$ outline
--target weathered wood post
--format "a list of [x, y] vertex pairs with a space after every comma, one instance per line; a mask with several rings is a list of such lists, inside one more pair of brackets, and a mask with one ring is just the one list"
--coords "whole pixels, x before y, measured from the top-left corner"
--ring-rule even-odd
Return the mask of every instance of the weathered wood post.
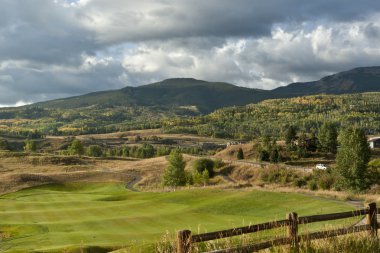
[[367, 225], [370, 225], [371, 229], [370, 230], [370, 235], [376, 237], [377, 235], [378, 224], [377, 223], [377, 210], [376, 203], [371, 203], [367, 206], [369, 206], [369, 211], [367, 215]]
[[291, 243], [291, 247], [294, 248], [295, 252], [299, 252], [298, 230], [298, 214], [293, 212], [287, 214], [287, 219], [289, 220], [288, 235], [289, 238]]
[[189, 230], [181, 230], [183, 231], [178, 231], [177, 236], [177, 253], [190, 253], [191, 247], [191, 231]]

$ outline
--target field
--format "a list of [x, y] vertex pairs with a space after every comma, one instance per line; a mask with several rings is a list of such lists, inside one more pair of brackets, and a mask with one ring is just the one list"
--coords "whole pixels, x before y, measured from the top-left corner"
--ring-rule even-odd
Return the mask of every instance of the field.
[[0, 196], [0, 233], [2, 240], [0, 247], [0, 252], [71, 252], [74, 248], [94, 249], [98, 252], [106, 252], [112, 249], [135, 246], [143, 247], [145, 252], [167, 232], [172, 233], [180, 229], [189, 229], [200, 232], [211, 231], [278, 219], [283, 219], [286, 213], [290, 211], [295, 211], [302, 215], [337, 212], [354, 209], [353, 207], [343, 202], [336, 201], [293, 193], [268, 192], [256, 190], [218, 189], [207, 188], [168, 192], [133, 192], [126, 189], [124, 184], [112, 183], [71, 183], [40, 186], [26, 189]]

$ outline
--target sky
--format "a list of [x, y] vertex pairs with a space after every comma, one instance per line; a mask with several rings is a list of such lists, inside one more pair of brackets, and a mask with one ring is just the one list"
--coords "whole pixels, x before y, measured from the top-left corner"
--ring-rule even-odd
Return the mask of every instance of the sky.
[[210, 81], [221, 81], [252, 88], [271, 89], [294, 82], [317, 80], [326, 75], [358, 67], [380, 65], [380, 1], [372, 0], [351, 1], [345, 0], [321, 0], [315, 1], [295, 0], [114, 0], [0, 0], [0, 106], [12, 106], [77, 95], [96, 91], [143, 85], [168, 78], [187, 77]]

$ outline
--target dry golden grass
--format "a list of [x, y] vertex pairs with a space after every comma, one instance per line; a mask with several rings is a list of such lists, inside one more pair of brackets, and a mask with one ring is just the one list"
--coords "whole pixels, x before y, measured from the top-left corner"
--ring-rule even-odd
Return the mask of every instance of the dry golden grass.
[[242, 148], [244, 155], [245, 158], [248, 159], [255, 159], [257, 155], [254, 149], [253, 150], [253, 146], [254, 145], [251, 143], [246, 144], [234, 145], [228, 147], [217, 153], [212, 157], [224, 160], [230, 160], [234, 161], [237, 160], [237, 153], [240, 147], [241, 148]]
[[159, 129], [148, 129], [144, 130], [136, 130], [121, 132], [112, 133], [104, 134], [96, 134], [80, 135], [75, 137], [82, 140], [89, 139], [104, 139], [111, 140], [120, 139], [139, 136], [143, 138], [146, 138], [154, 136], [161, 138], [168, 139], [172, 139], [188, 141], [199, 142], [213, 142], [224, 143], [228, 142], [224, 139], [213, 138], [187, 134], [168, 134], [164, 133]]
[[[65, 156], [56, 156], [41, 154], [23, 155], [21, 153], [19, 157], [13, 156], [9, 156], [10, 153], [1, 153], [0, 170], [0, 193], [15, 191], [24, 188], [43, 184], [60, 182], [61, 183], [76, 181], [111, 181], [127, 183], [133, 179], [138, 178], [136, 186], [140, 187], [155, 188], [160, 187], [161, 183], [161, 178], [167, 163], [166, 157], [158, 157], [147, 159], [112, 159], [114, 160], [96, 158]], [[187, 163], [187, 169], [191, 169], [192, 161], [198, 157], [188, 155], [184, 155], [184, 159]]]

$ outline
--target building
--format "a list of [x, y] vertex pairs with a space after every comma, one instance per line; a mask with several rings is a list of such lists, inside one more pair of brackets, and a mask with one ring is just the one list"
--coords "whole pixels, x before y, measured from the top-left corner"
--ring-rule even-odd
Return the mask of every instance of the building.
[[370, 147], [370, 148], [374, 149], [375, 148], [380, 148], [380, 137], [373, 137], [368, 140]]

